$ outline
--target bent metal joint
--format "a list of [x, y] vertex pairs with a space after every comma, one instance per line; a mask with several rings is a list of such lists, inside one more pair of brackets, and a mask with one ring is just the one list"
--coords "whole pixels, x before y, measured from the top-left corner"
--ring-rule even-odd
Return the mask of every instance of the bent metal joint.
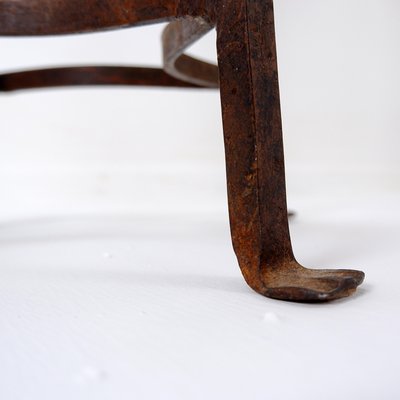
[[[0, 35], [7, 36], [55, 35], [98, 31], [131, 27], [160, 22], [170, 22], [163, 35], [164, 65], [162, 69], [148, 68], [99, 66], [71, 67], [9, 73], [0, 76], [0, 92], [32, 88], [79, 85], [132, 85], [192, 88], [219, 88], [221, 96], [226, 162], [230, 222], [233, 245], [242, 273], [249, 286], [259, 293], [272, 298], [295, 301], [318, 302], [342, 298], [354, 292], [364, 279], [364, 272], [353, 270], [308, 269], [298, 263], [293, 254], [288, 225], [282, 131], [275, 36], [273, 0], [9, 0], [0, 0]], [[213, 28], [217, 31], [218, 66], [197, 60], [184, 54], [185, 49]]]

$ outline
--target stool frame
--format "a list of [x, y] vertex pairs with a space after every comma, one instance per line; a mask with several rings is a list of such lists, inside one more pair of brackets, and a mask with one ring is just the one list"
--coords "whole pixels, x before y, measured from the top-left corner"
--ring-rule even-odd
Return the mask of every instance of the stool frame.
[[[0, 36], [32, 36], [80, 33], [131, 27], [160, 22], [169, 22], [163, 34], [164, 65], [162, 69], [150, 68], [97, 66], [46, 69], [12, 73], [0, 75], [0, 92], [34, 88], [79, 85], [132, 85], [195, 88], [219, 88], [221, 97], [226, 163], [229, 211], [232, 242], [243, 276], [250, 287], [262, 295], [277, 299], [305, 302], [322, 302], [351, 295], [364, 280], [364, 272], [345, 269], [309, 269], [302, 266], [295, 260], [290, 239], [286, 195], [283, 143], [273, 5], [273, 0], [28, 0], [24, 1], [0, 0]], [[218, 66], [197, 60], [184, 54], [185, 49], [213, 28], [217, 31]]]

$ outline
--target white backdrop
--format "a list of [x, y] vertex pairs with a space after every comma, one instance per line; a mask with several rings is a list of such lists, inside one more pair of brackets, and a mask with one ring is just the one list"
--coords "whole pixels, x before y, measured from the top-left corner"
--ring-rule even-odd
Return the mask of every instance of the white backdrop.
[[[1, 126], [0, 175], [5, 194], [0, 197], [1, 212], [3, 216], [79, 212], [175, 212], [188, 211], [221, 212], [225, 206], [224, 161], [219, 96], [215, 91], [165, 90], [134, 88], [75, 88], [0, 94]], [[400, 120], [398, 109], [400, 102], [400, 57], [398, 49], [400, 4], [397, 0], [355, 1], [277, 0], [275, 4], [282, 104], [288, 178], [289, 201], [298, 194], [313, 196], [325, 184], [345, 193], [349, 190], [364, 192], [399, 186], [400, 159], [398, 155]], [[86, 64], [161, 65], [160, 36], [162, 25], [108, 33], [50, 38], [0, 38], [2, 72], [55, 65]], [[214, 31], [192, 49], [192, 53], [209, 60], [216, 60]]]

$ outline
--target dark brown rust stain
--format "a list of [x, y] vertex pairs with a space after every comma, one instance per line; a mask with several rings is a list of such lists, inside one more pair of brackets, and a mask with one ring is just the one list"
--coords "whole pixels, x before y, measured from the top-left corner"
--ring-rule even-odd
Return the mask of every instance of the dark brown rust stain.
[[14, 91], [18, 90], [51, 87], [76, 86], [107, 85], [157, 86], [164, 87], [199, 88], [204, 88], [193, 83], [176, 79], [161, 69], [155, 68], [122, 67], [102, 66], [86, 66], [84, 67], [56, 68], [28, 71], [23, 71], [0, 75], [0, 91]]
[[[282, 129], [274, 23], [273, 0], [28, 0], [22, 1], [0, 0], [0, 35], [18, 36], [27, 35], [50, 35], [96, 31], [166, 21], [172, 21], [163, 34], [164, 69], [125, 67], [77, 67], [18, 72], [0, 75], [0, 92], [32, 88], [75, 85], [135, 85], [220, 88], [224, 131], [230, 221], [233, 246], [244, 277], [251, 288], [263, 295], [277, 299], [307, 302], [320, 302], [336, 299], [350, 295], [364, 279], [364, 273], [356, 270], [319, 270], [303, 268], [296, 260], [293, 254], [288, 227]], [[218, 67], [196, 60], [183, 54], [185, 49], [214, 26], [217, 31]]]

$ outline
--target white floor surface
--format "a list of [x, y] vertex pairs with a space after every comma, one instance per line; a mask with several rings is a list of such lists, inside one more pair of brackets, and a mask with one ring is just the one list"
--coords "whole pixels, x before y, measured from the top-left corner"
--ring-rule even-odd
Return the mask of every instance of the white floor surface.
[[267, 299], [251, 291], [244, 283], [231, 248], [227, 219], [224, 213], [218, 218], [106, 216], [72, 216], [3, 221], [0, 225], [0, 352], [0, 399], [338, 399], [397, 399], [399, 395], [400, 345], [399, 235], [400, 217], [398, 207], [400, 195], [394, 191], [364, 198], [297, 199], [294, 203], [299, 215], [290, 223], [297, 258], [305, 265], [315, 267], [358, 267], [366, 272], [366, 282], [353, 297], [328, 304], [298, 304]]

